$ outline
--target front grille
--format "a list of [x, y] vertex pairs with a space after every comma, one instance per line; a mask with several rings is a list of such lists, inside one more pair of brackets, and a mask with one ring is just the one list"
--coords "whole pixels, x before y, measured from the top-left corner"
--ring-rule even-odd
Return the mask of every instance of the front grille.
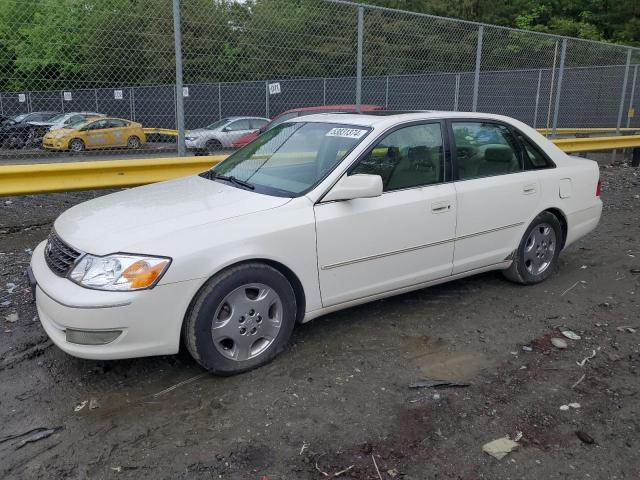
[[45, 259], [50, 269], [58, 276], [66, 276], [70, 269], [81, 254], [82, 253], [74, 249], [62, 241], [54, 231], [49, 235], [45, 251]]

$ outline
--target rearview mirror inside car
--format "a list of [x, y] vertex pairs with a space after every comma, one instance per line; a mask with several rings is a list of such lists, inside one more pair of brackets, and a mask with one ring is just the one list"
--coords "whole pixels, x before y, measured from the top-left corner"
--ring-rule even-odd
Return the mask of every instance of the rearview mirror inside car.
[[340, 179], [323, 199], [323, 201], [349, 200], [359, 198], [370, 198], [382, 195], [383, 189], [382, 179], [379, 175], [363, 174], [356, 174], [354, 175], [345, 175]]

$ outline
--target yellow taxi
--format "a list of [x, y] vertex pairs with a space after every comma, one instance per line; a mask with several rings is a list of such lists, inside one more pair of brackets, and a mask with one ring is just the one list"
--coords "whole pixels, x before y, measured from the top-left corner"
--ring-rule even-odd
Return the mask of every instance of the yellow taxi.
[[88, 149], [94, 149], [120, 147], [125, 147], [133, 149], [138, 148], [146, 142], [146, 137], [141, 124], [129, 120], [117, 118], [94, 118], [69, 125], [65, 128], [48, 132], [43, 139], [43, 147], [52, 150], [79, 152]]

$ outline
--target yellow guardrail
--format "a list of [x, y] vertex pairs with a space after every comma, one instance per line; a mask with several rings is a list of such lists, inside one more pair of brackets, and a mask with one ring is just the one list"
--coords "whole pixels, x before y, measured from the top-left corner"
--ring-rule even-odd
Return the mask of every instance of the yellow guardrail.
[[137, 160], [125, 160], [57, 163], [1, 166], [0, 171], [0, 195], [18, 195], [67, 191], [126, 187], [158, 182], [201, 172], [220, 162], [225, 156], [178, 157]]
[[[157, 182], [189, 175], [201, 172], [223, 160], [225, 155], [212, 156], [178, 157], [126, 160], [74, 162], [0, 166], [0, 196], [111, 188], [127, 187]], [[627, 135], [586, 138], [568, 138], [551, 140], [560, 148], [568, 153], [608, 150], [627, 148], [640, 148], [640, 135]]]
[[640, 135], [627, 135], [625, 136], [612, 136], [602, 137], [580, 138], [571, 138], [555, 139], [551, 140], [554, 144], [567, 153], [571, 153], [597, 151], [640, 147]]
[[143, 130], [146, 135], [153, 134], [159, 134], [171, 136], [177, 136], [177, 130], [161, 128], [143, 128]]
[[[625, 132], [640, 132], [640, 128], [619, 128], [621, 129], [613, 128], [557, 128], [555, 133], [559, 135], [593, 134], [604, 133]], [[542, 128], [538, 128], [537, 131], [543, 135], [549, 135], [553, 133], [553, 129]]]

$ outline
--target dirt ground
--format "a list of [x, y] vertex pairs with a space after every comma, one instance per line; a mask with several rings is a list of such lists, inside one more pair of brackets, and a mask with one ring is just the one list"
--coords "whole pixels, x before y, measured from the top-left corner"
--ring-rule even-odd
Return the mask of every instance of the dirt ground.
[[[35, 245], [46, 237], [56, 216], [71, 205], [104, 192], [0, 198], [0, 478], [229, 479], [322, 479], [327, 478], [386, 479], [640, 479], [640, 180], [639, 171], [620, 163], [602, 166], [604, 215], [598, 230], [562, 253], [559, 271], [545, 283], [525, 288], [506, 282], [499, 273], [485, 274], [339, 312], [298, 327], [288, 348], [272, 364], [238, 377], [218, 378], [206, 374], [186, 354], [124, 361], [100, 362], [71, 358], [50, 343], [39, 323], [23, 272]], [[507, 435], [518, 439], [519, 448], [499, 461], [482, 451], [483, 444]], [[410, 384], [426, 377], [469, 382], [469, 387], [409, 389]], [[47, 438], [21, 445], [30, 435], [8, 440], [9, 436], [42, 427], [59, 429]], [[581, 336], [560, 350], [549, 342], [566, 327]], [[580, 408], [559, 408], [577, 402]]]

